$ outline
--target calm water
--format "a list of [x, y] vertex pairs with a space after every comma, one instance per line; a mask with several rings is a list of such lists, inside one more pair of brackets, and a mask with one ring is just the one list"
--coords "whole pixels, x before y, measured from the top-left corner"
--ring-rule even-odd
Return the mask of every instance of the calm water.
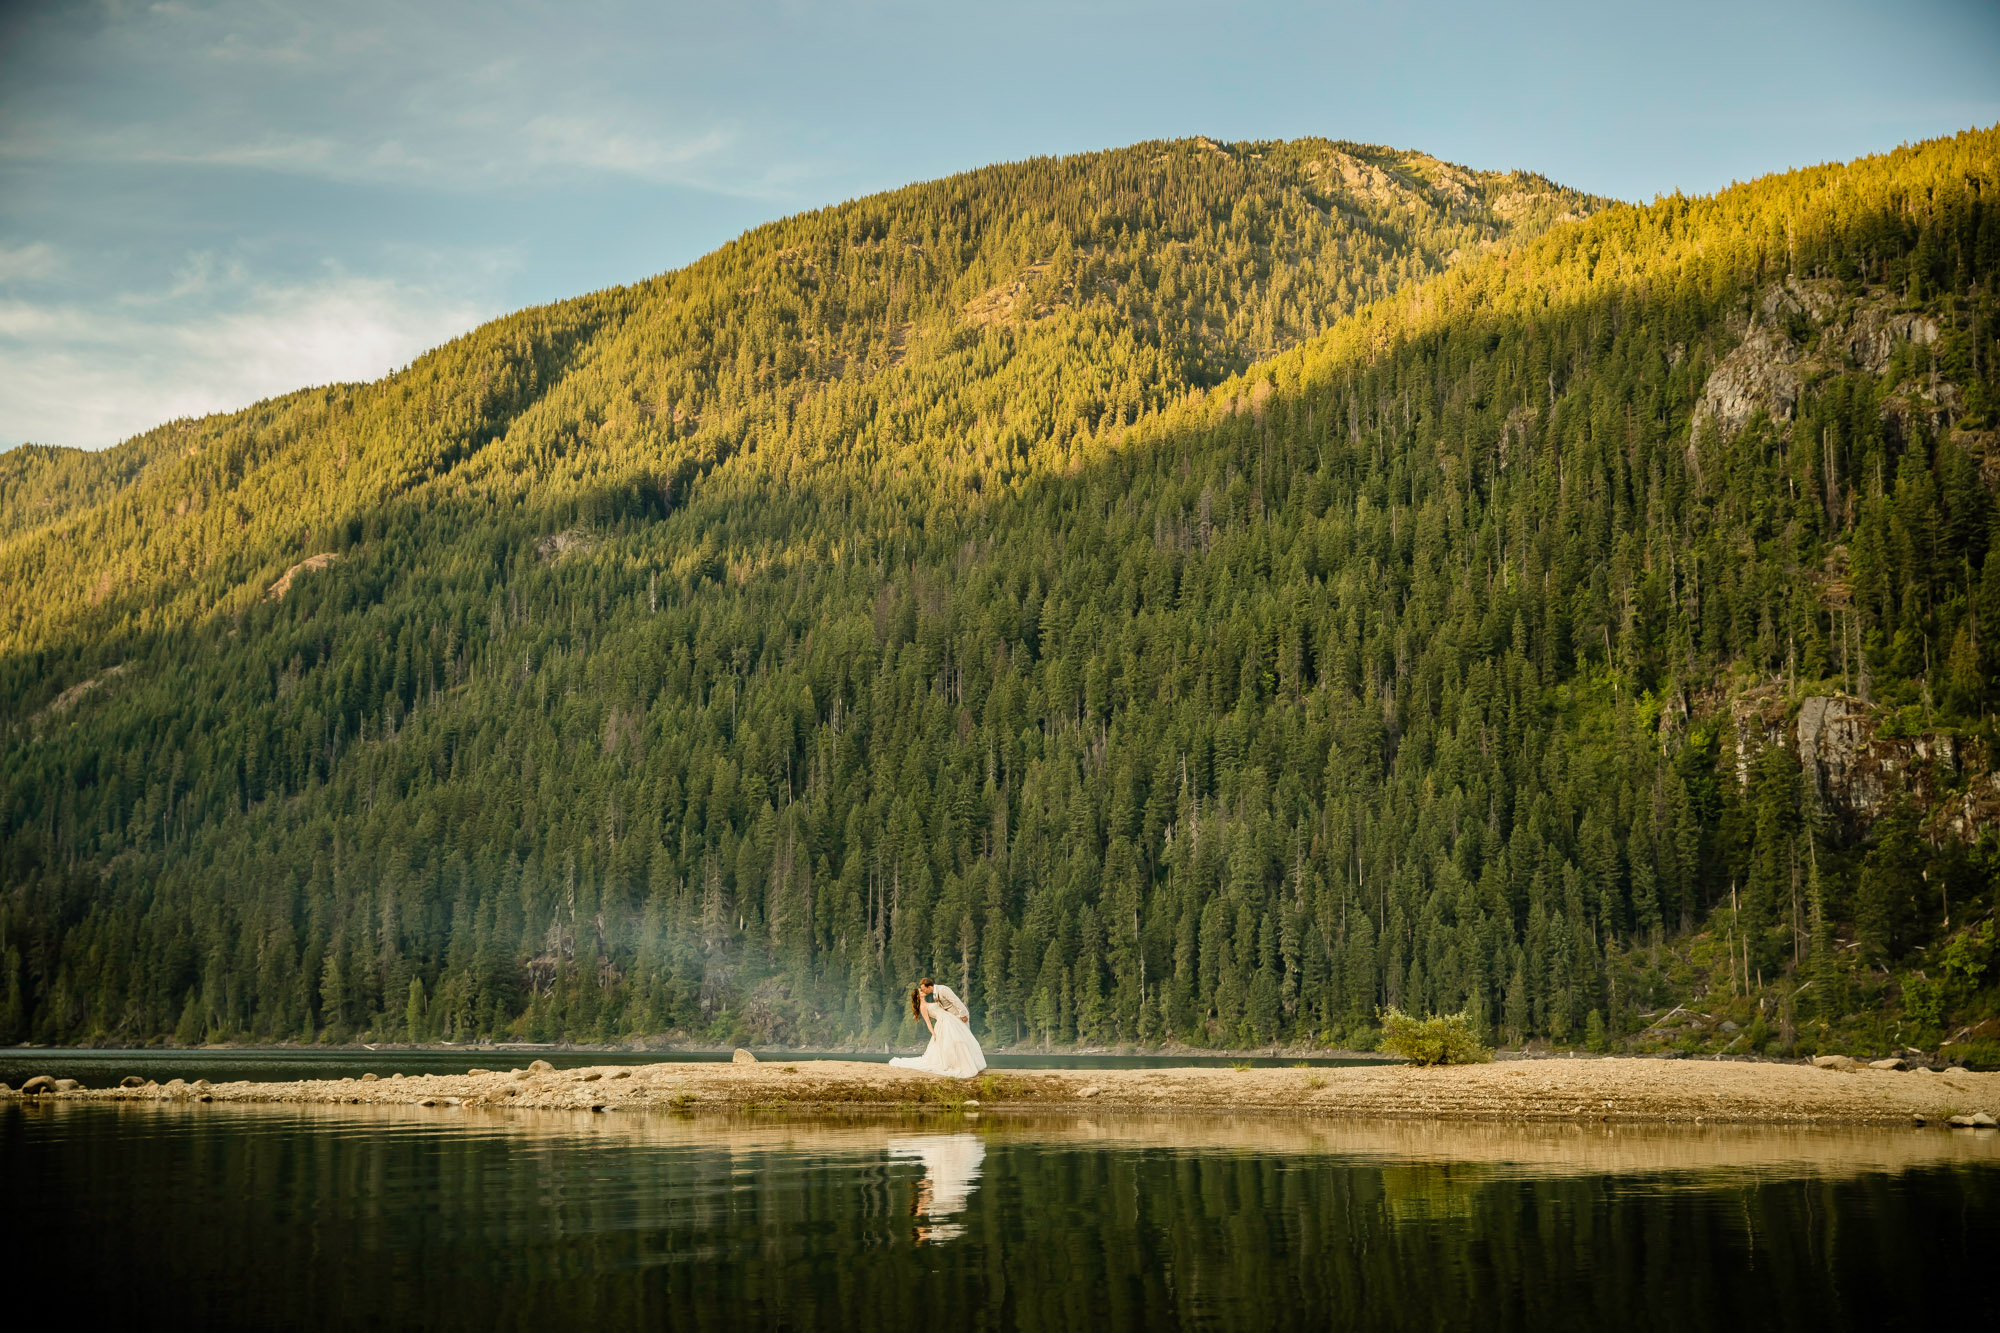
[[14, 1104], [0, 1110], [0, 1233], [9, 1262], [8, 1315], [138, 1316], [208, 1327], [655, 1328], [1421, 1328], [1806, 1329], [1938, 1326], [1956, 1298], [1978, 1295], [2000, 1234], [2000, 1146], [1993, 1135], [1923, 1131], [1663, 1130], [1111, 1117], [829, 1123], [635, 1114], [427, 1111], [408, 1108]]
[[[730, 1060], [731, 1052], [633, 1052], [503, 1048], [375, 1051], [345, 1049], [99, 1050], [0, 1048], [0, 1081], [17, 1088], [36, 1074], [78, 1079], [85, 1087], [114, 1087], [126, 1074], [159, 1080], [207, 1078], [212, 1081], [280, 1081], [357, 1076], [365, 1072], [417, 1074], [461, 1074], [472, 1068], [509, 1069], [543, 1058], [558, 1068]], [[999, 1069], [1060, 1068], [1131, 1068], [1213, 1066], [1248, 1063], [1258, 1066], [1383, 1064], [1389, 1061], [1371, 1057], [1332, 1059], [1038, 1054], [1030, 1052], [988, 1052], [989, 1066]], [[886, 1062], [892, 1053], [770, 1052], [765, 1058], [790, 1062], [821, 1059]]]

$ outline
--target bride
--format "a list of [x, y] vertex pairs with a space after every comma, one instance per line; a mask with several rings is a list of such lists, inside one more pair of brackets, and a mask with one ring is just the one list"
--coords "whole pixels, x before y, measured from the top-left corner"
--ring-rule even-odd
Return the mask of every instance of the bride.
[[986, 1068], [986, 1061], [980, 1046], [969, 1030], [969, 1011], [965, 1004], [948, 986], [937, 985], [925, 977], [910, 992], [911, 1013], [928, 1026], [933, 1036], [922, 1056], [893, 1058], [890, 1065], [960, 1078], [972, 1078]]

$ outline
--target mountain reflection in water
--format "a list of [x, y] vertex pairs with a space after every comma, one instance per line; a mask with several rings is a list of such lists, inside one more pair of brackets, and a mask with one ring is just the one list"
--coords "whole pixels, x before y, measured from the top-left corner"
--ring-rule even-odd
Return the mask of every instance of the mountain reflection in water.
[[1936, 1323], [2000, 1241], [2000, 1145], [1993, 1134], [1910, 1130], [1537, 1126], [1110, 1115], [866, 1121], [325, 1106], [66, 1104], [0, 1107], [0, 1176], [9, 1189], [0, 1242], [32, 1290], [15, 1289], [9, 1315], [33, 1313], [34, 1293], [104, 1316], [164, 1316], [208, 1326], [838, 1328], [946, 1321], [953, 1329], [1223, 1327], [1268, 1328], [1871, 1328]]

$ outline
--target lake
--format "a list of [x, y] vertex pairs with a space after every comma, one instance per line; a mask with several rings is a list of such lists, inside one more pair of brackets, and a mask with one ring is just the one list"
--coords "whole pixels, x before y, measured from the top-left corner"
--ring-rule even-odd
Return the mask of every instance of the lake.
[[1958, 1298], [1979, 1296], [2000, 1232], [2000, 1143], [1987, 1131], [1539, 1126], [1196, 1117], [962, 1115], [872, 1121], [363, 1107], [14, 1102], [0, 1106], [9, 1317], [143, 1317], [208, 1327], [655, 1328], [1115, 1329], [1166, 1328], [1822, 1329], [1938, 1326]]
[[[493, 1047], [447, 1049], [253, 1048], [109, 1050], [0, 1047], [0, 1081], [17, 1088], [36, 1074], [78, 1079], [85, 1087], [113, 1087], [127, 1074], [164, 1082], [173, 1078], [263, 1082], [352, 1077], [372, 1071], [381, 1075], [462, 1074], [472, 1068], [509, 1069], [543, 1058], [559, 1069], [731, 1060], [732, 1051], [659, 1052]], [[1371, 1065], [1393, 1063], [1389, 1059], [1368, 1056], [1327, 1058], [1077, 1054], [988, 1051], [989, 1067], [997, 1069], [1094, 1069], [1248, 1065], [1257, 1067]], [[819, 1059], [884, 1063], [894, 1054], [915, 1054], [919, 1048], [896, 1052], [762, 1052], [765, 1058], [790, 1062]]]

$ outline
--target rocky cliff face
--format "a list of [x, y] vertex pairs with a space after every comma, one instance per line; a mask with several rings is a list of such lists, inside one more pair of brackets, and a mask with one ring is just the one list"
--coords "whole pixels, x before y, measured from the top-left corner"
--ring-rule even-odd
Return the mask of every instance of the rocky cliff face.
[[1741, 332], [1741, 341], [1712, 371], [1693, 415], [1696, 434], [1710, 422], [1726, 438], [1738, 432], [1761, 410], [1778, 423], [1792, 420], [1802, 388], [1814, 375], [1849, 370], [1882, 374], [1900, 343], [1934, 344], [1940, 336], [1939, 324], [1927, 316], [1899, 311], [1890, 295], [1849, 298], [1839, 282], [1791, 277], [1764, 290]]
[[[1932, 836], [1974, 840], [1986, 829], [2000, 827], [2000, 779], [1984, 744], [1943, 732], [1898, 730], [1890, 711], [1842, 693], [1791, 700], [1780, 686], [1743, 690], [1695, 709], [1726, 709], [1732, 721], [1736, 777], [1746, 787], [1757, 756], [1768, 746], [1781, 746], [1795, 753], [1830, 819], [1850, 834], [1861, 834], [1901, 797], [1924, 811]], [[1937, 319], [1901, 309], [1896, 295], [1880, 290], [1857, 296], [1840, 282], [1789, 277], [1764, 289], [1731, 330], [1741, 340], [1712, 370], [1693, 415], [1696, 438], [1710, 428], [1726, 441], [1763, 413], [1782, 432], [1788, 430], [1805, 392], [1818, 378], [1839, 373], [1885, 375], [1896, 366], [1899, 347], [1931, 347], [1942, 335]], [[1902, 362], [1902, 372], [1882, 401], [1883, 419], [1904, 427], [1911, 415], [1928, 415], [1934, 425], [1947, 424], [1958, 405], [1957, 386], [1941, 381], [1920, 360]], [[1845, 547], [1834, 547], [1822, 589], [1833, 604], [1845, 604]], [[1984, 436], [1952, 431], [1990, 474], [2000, 454]]]
[[1738, 783], [1747, 786], [1751, 767], [1764, 747], [1774, 745], [1793, 751], [1830, 818], [1849, 832], [1862, 833], [1901, 796], [1928, 813], [1927, 825], [1934, 836], [1973, 842], [1985, 829], [2000, 828], [2000, 778], [1984, 743], [1941, 732], [1894, 735], [1884, 709], [1846, 695], [1804, 697], [1793, 710], [1777, 688], [1740, 693], [1730, 702]]

